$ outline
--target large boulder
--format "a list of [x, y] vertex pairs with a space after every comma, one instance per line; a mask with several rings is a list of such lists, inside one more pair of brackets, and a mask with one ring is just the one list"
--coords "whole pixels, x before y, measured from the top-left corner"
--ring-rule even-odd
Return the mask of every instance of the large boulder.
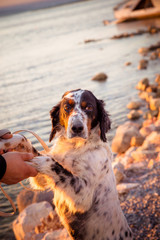
[[141, 138], [142, 137], [136, 124], [130, 122], [126, 122], [126, 123], [122, 125], [117, 128], [116, 134], [112, 142], [112, 151], [116, 153], [122, 153], [126, 152], [126, 151], [131, 145], [131, 141], [132, 137], [139, 138]]
[[41, 202], [44, 201], [48, 201], [53, 207], [54, 208], [53, 202], [53, 198], [54, 196], [53, 191], [46, 190], [44, 191], [40, 191], [36, 190], [36, 191], [29, 189], [24, 189], [18, 194], [17, 199], [17, 203], [19, 212], [23, 211], [25, 207], [26, 208], [29, 205], [33, 203]]
[[15, 236], [17, 240], [31, 240], [33, 235], [37, 234], [35, 232], [35, 227], [40, 224], [41, 224], [41, 219], [46, 218], [53, 212], [53, 208], [52, 207], [48, 202], [44, 201], [43, 202], [37, 203], [32, 204], [25, 208], [14, 221], [13, 224], [13, 229]]

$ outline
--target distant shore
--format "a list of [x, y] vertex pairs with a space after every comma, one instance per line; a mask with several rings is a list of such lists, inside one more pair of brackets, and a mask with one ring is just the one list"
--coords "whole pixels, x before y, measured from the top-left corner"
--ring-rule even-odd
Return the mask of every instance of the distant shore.
[[11, 0], [3, 0], [1, 1], [0, 2], [0, 16], [2, 16], [19, 13], [22, 12], [35, 10], [47, 8], [52, 7], [54, 7], [66, 4], [78, 2], [83, 1], [85, 0], [44, 0], [14, 0], [14, 2]]

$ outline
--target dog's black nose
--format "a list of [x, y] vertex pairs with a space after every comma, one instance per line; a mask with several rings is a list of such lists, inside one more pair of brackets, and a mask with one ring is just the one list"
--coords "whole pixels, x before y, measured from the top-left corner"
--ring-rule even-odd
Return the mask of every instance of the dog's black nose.
[[82, 123], [76, 123], [78, 124], [74, 124], [72, 127], [72, 131], [77, 134], [81, 133], [83, 130], [84, 129]]

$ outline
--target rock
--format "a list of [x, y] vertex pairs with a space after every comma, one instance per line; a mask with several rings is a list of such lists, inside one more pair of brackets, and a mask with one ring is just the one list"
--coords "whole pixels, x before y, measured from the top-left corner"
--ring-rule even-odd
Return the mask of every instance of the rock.
[[105, 80], [109, 77], [104, 73], [99, 73], [95, 75], [91, 80], [96, 81], [102, 82], [103, 81], [107, 81]]
[[149, 50], [148, 48], [143, 47], [139, 49], [138, 52], [143, 55], [147, 55]]
[[121, 157], [120, 161], [125, 167], [129, 164], [133, 163], [133, 158], [131, 157], [131, 153], [134, 151], [136, 151], [137, 147], [131, 147], [124, 153], [126, 154], [122, 157]]
[[35, 231], [37, 234], [46, 232], [55, 230], [60, 229], [64, 228], [63, 227], [63, 226], [60, 221], [59, 217], [56, 212], [57, 211], [55, 211], [51, 212], [48, 216], [49, 217], [43, 218], [41, 219], [41, 223], [35, 227]]
[[148, 63], [148, 61], [143, 59], [141, 60], [140, 60], [139, 64], [137, 68], [139, 69], [137, 70], [147, 69]]
[[58, 230], [51, 232], [46, 233], [46, 234], [43, 238], [42, 240], [71, 240], [71, 239], [68, 234], [66, 230], [67, 229], [62, 229], [64, 230]]
[[32, 235], [32, 240], [42, 240], [45, 235], [45, 233], [39, 233], [41, 234], [37, 234], [33, 236]]
[[151, 150], [156, 152], [160, 152], [160, 132], [157, 132], [156, 131], [152, 132], [149, 136], [147, 136], [143, 143], [142, 148], [144, 150]]
[[150, 109], [154, 111], [155, 110], [159, 110], [160, 106], [160, 98], [152, 98], [149, 103], [150, 105], [149, 104]]
[[160, 160], [160, 151], [157, 156], [157, 157], [156, 161], [159, 162]]
[[149, 84], [151, 85], [146, 88], [146, 92], [156, 92], [157, 90], [157, 85], [155, 84]]
[[136, 151], [132, 152], [132, 153], [131, 155], [134, 160], [134, 162], [144, 161], [152, 159], [156, 159], [156, 158], [158, 154], [158, 152], [156, 152], [153, 150], [143, 150], [137, 149]]
[[125, 66], [128, 66], [132, 64], [131, 62], [127, 62], [126, 61]]
[[139, 130], [138, 129], [136, 125], [136, 124], [130, 122], [126, 122], [126, 123], [118, 127], [116, 133], [115, 137], [113, 138], [112, 145], [112, 151], [118, 153], [124, 153], [130, 146], [131, 139], [133, 136], [138, 137], [140, 136]]
[[130, 164], [127, 165], [127, 171], [129, 171], [137, 173], [141, 171], [142, 169], [146, 170], [147, 164], [147, 163], [143, 161], [141, 162], [137, 162]]
[[151, 159], [148, 164], [148, 168], [151, 169], [154, 167], [154, 162], [156, 162], [152, 159]]
[[142, 145], [144, 140], [144, 138], [141, 134], [138, 136], [133, 136], [131, 139], [131, 143], [129, 144], [133, 147], [137, 147]]
[[157, 82], [160, 87], [160, 74], [157, 74], [155, 80], [156, 84]]
[[118, 162], [119, 163], [113, 162], [112, 164], [114, 175], [115, 173], [116, 183], [117, 184], [124, 180], [125, 176], [124, 171], [124, 167], [122, 163]]
[[156, 128], [157, 130], [155, 131], [160, 131], [160, 119], [158, 119], [155, 123]]
[[148, 102], [152, 101], [150, 100], [157, 97], [157, 94], [154, 92], [149, 92], [151, 93], [146, 92], [146, 101]]
[[147, 92], [143, 91], [138, 94], [140, 98], [148, 102], [152, 99], [155, 98], [157, 98], [157, 93], [153, 92]]
[[148, 78], [143, 78], [145, 79], [140, 80], [137, 85], [136, 88], [137, 89], [143, 91], [149, 86], [149, 82]]
[[142, 105], [143, 104], [139, 101], [134, 101], [130, 102], [127, 106], [128, 109], [139, 109]]
[[35, 233], [35, 227], [42, 222], [39, 219], [48, 217], [49, 215], [53, 210], [52, 206], [47, 202], [45, 200], [44, 202], [36, 203], [30, 205], [24, 209], [14, 221], [13, 224], [13, 229], [15, 236], [17, 240], [28, 240], [32, 239], [32, 235], [36, 234]]
[[155, 51], [151, 53], [150, 56], [150, 60], [154, 60], [158, 59], [158, 52]]
[[156, 111], [147, 111], [143, 116], [144, 119], [153, 119], [158, 116], [158, 110], [154, 110]]
[[23, 211], [24, 209], [25, 208], [29, 205], [33, 203], [33, 199], [35, 192], [31, 190], [28, 190], [24, 189], [18, 194], [17, 199], [17, 204], [19, 212]]
[[108, 20], [103, 20], [103, 24], [105, 25], [109, 25], [110, 23], [110, 21]]
[[146, 137], [150, 134], [152, 134], [150, 133], [156, 129], [156, 128], [154, 124], [150, 124], [149, 126], [142, 127], [140, 130], [140, 134], [145, 138]]
[[157, 98], [160, 98], [160, 84], [157, 88], [157, 90], [156, 95], [157, 93]]
[[29, 205], [33, 203], [41, 202], [44, 201], [48, 201], [53, 207], [54, 209], [53, 200], [53, 191], [46, 190], [44, 191], [35, 191], [31, 190], [23, 189], [19, 194], [17, 198], [17, 203], [19, 212], [20, 212]]
[[129, 114], [127, 114], [128, 119], [134, 120], [140, 118], [141, 116], [141, 115], [138, 111], [134, 110], [132, 110], [132, 112], [131, 110]]
[[140, 94], [138, 94], [141, 99], [146, 100], [146, 99], [148, 95], [148, 93], [144, 91], [140, 92], [138, 93]]
[[145, 120], [143, 123], [142, 127], [145, 127], [150, 126], [150, 125], [155, 123], [156, 122], [152, 120], [154, 119], [147, 119], [149, 120]]
[[119, 194], [126, 194], [127, 193], [134, 188], [136, 188], [140, 186], [140, 184], [138, 183], [121, 183], [117, 185], [117, 190]]

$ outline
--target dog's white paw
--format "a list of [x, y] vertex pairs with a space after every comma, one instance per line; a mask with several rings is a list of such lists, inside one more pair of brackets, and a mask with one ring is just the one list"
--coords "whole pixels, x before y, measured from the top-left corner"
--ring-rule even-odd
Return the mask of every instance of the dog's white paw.
[[54, 158], [53, 160], [50, 156], [46, 155], [42, 155], [40, 156], [34, 157], [29, 164], [37, 169], [37, 171], [41, 173], [48, 174], [51, 172], [51, 167], [54, 162]]

